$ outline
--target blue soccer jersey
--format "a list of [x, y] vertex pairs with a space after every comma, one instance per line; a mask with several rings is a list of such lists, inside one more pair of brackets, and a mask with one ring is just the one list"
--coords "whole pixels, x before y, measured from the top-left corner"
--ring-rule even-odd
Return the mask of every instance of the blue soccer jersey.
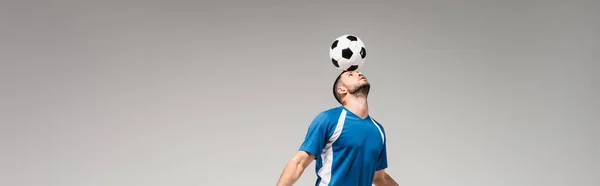
[[309, 126], [304, 140], [299, 149], [312, 154], [316, 156], [316, 173], [317, 175], [316, 186], [371, 186], [373, 181], [375, 171], [381, 170], [387, 168], [386, 137], [383, 126], [369, 116], [363, 119], [353, 113], [344, 106], [339, 106], [319, 113], [313, 120]]

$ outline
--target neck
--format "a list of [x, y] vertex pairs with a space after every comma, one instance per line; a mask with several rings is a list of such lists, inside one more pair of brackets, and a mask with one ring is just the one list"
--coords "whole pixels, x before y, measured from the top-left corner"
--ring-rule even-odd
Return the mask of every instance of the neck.
[[368, 103], [366, 97], [360, 96], [362, 97], [350, 97], [346, 100], [344, 105], [343, 106], [345, 107], [353, 113], [358, 116], [364, 119], [365, 118], [368, 116], [369, 112], [368, 107]]

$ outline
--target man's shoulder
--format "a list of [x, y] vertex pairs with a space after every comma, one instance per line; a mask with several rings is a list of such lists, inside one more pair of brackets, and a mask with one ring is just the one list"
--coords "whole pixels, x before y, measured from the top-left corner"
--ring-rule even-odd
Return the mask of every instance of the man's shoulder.
[[371, 116], [369, 116], [371, 120], [375, 123], [379, 125], [382, 125], [378, 120]]
[[336, 106], [338, 107], [334, 107], [323, 110], [317, 114], [316, 118], [314, 118], [320, 120], [333, 121], [337, 121], [343, 109], [341, 106]]
[[371, 119], [373, 123], [377, 125], [382, 131], [384, 133], [385, 133], [385, 129], [384, 125], [383, 125], [378, 121], [372, 117], [370, 116]]
[[329, 117], [335, 117], [336, 120], [340, 115], [342, 113], [343, 109], [341, 106], [336, 106], [338, 107], [334, 107], [327, 109], [326, 109], [320, 112], [319, 115], [321, 115]]

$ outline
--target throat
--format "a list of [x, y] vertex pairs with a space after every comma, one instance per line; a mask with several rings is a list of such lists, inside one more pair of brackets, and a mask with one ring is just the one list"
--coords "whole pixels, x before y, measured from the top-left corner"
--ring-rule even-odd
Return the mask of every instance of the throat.
[[369, 113], [368, 104], [366, 100], [366, 99], [356, 99], [352, 101], [348, 101], [347, 104], [344, 105], [348, 110], [362, 119], [366, 119], [368, 117]]

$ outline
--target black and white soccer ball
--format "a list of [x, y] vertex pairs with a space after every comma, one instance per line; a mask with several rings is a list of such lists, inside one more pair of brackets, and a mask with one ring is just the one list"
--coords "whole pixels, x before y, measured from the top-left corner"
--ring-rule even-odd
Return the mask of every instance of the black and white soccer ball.
[[366, 49], [364, 44], [362, 40], [356, 36], [351, 34], [347, 34], [339, 37], [335, 39], [330, 48], [330, 57], [333, 64], [337, 69], [344, 71], [354, 71], [361, 67], [365, 61], [366, 57]]

